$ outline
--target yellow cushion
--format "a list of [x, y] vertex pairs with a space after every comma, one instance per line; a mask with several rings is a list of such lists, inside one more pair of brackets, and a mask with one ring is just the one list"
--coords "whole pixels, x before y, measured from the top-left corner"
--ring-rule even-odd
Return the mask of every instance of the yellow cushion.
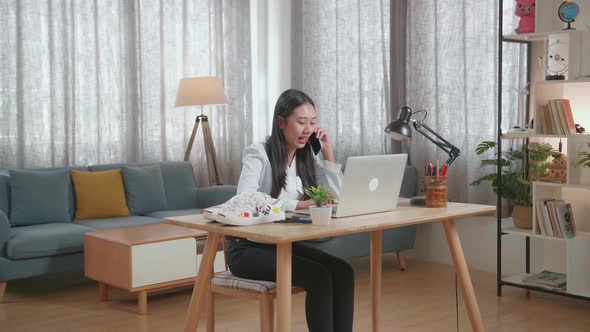
[[127, 206], [121, 170], [115, 170], [91, 172], [71, 170], [72, 179], [74, 184], [76, 195], [76, 209], [75, 220], [86, 219], [114, 217], [129, 216], [129, 211]]

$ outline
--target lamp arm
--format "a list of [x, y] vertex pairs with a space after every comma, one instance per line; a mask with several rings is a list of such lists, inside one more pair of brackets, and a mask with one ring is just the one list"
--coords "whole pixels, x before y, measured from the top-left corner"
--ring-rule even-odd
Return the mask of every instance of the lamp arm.
[[[449, 159], [445, 163], [449, 165], [457, 158], [458, 158], [461, 152], [458, 148], [449, 142], [425, 124], [421, 121], [417, 121], [413, 120], [413, 125], [415, 129], [419, 132], [425, 137], [449, 155]], [[431, 136], [430, 134], [435, 135], [436, 139]], [[426, 131], [422, 130], [425, 129]]]

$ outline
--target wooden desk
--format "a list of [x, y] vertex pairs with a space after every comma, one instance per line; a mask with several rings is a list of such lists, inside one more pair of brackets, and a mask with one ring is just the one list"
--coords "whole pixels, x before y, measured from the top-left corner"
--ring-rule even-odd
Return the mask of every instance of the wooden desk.
[[444, 229], [458, 277], [461, 289], [464, 294], [464, 301], [473, 330], [477, 332], [484, 331], [483, 324], [458, 234], [453, 219], [495, 212], [495, 206], [458, 203], [449, 203], [447, 208], [431, 208], [411, 206], [404, 200], [395, 211], [344, 218], [333, 219], [330, 226], [316, 226], [309, 224], [266, 224], [238, 227], [225, 225], [207, 220], [200, 215], [166, 218], [166, 223], [207, 231], [209, 233], [207, 242], [190, 303], [185, 327], [185, 331], [196, 331], [200, 314], [212, 277], [215, 252], [221, 235], [227, 235], [252, 239], [277, 244], [277, 331], [282, 332], [291, 331], [291, 271], [292, 243], [297, 241], [371, 231], [371, 254], [370, 263], [373, 331], [379, 331], [379, 323], [381, 312], [381, 268], [382, 230], [391, 228], [436, 222], [443, 222]]

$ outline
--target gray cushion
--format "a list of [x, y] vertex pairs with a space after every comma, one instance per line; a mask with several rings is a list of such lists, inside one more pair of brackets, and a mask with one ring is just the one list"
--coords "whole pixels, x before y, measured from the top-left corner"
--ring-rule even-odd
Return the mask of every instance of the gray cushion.
[[193, 169], [191, 163], [183, 161], [184, 162], [139, 163], [141, 164], [109, 164], [88, 166], [89, 170], [94, 171], [101, 171], [120, 168], [124, 166], [146, 166], [158, 164], [161, 169], [167, 201], [167, 209], [172, 210], [187, 209], [196, 208], [196, 194], [195, 190], [197, 186], [194, 178]]
[[207, 208], [224, 203], [236, 195], [237, 191], [237, 186], [231, 185], [219, 185], [215, 186], [203, 187], [196, 189], [196, 195], [197, 207], [202, 208]]
[[123, 166], [121, 170], [124, 182], [127, 204], [132, 215], [143, 215], [155, 211], [166, 210], [166, 199], [160, 165], [153, 165], [151, 166], [136, 167], [130, 166]]
[[56, 170], [35, 171], [31, 170], [10, 170], [11, 184], [11, 196], [10, 221], [13, 226], [21, 226], [47, 223], [68, 222], [72, 221], [72, 216], [70, 212], [69, 201], [71, 186], [71, 182], [68, 169], [60, 169]]
[[158, 211], [147, 214], [150, 217], [163, 219], [169, 217], [181, 216], [188, 215], [196, 215], [201, 213], [199, 209], [185, 209], [181, 210], [174, 210]]
[[160, 164], [167, 198], [167, 209], [171, 210], [175, 210], [197, 208], [196, 199], [196, 183], [194, 177], [192, 165], [188, 162], [167, 162]]
[[8, 217], [10, 214], [9, 208], [10, 204], [10, 188], [9, 186], [10, 182], [10, 178], [8, 174], [4, 173], [0, 173], [0, 210], [2, 210]]
[[30, 258], [51, 256], [79, 252], [83, 252], [83, 238], [85, 233], [94, 230], [85, 226], [68, 223], [55, 223], [15, 227], [11, 228], [11, 238], [7, 241], [6, 248], [7, 257], [13, 259], [26, 259]]
[[131, 227], [152, 224], [161, 223], [161, 219], [142, 216], [130, 216], [128, 217], [99, 218], [95, 219], [85, 219], [76, 221], [76, 223], [82, 225], [90, 227], [98, 230], [118, 228]]

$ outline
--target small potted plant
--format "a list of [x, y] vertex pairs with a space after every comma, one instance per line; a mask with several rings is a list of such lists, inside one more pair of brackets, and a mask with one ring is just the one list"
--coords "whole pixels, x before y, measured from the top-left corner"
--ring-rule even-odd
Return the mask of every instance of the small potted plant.
[[[501, 197], [508, 200], [513, 204], [512, 215], [513, 221], [515, 226], [521, 228], [532, 228], [532, 182], [538, 181], [539, 177], [547, 171], [549, 164], [547, 160], [550, 156], [557, 157], [562, 154], [552, 149], [551, 145], [544, 143], [531, 143], [528, 145], [522, 145], [522, 149], [510, 149], [502, 153], [501, 164], [502, 172], [501, 185], [496, 171], [498, 163], [498, 159], [484, 159], [480, 162], [482, 167], [493, 166], [492, 172], [477, 179], [471, 183], [471, 186], [476, 186], [486, 182], [490, 182], [495, 193], [501, 192]], [[476, 151], [476, 155], [482, 155], [487, 151], [496, 147], [496, 143], [492, 141], [484, 141], [477, 146]], [[528, 155], [528, 169], [524, 168], [526, 155]]]
[[331, 220], [332, 206], [326, 206], [333, 198], [330, 192], [326, 190], [319, 185], [316, 187], [310, 187], [305, 190], [305, 194], [311, 199], [315, 202], [315, 206], [310, 206], [309, 208], [311, 219], [313, 224], [318, 225], [329, 225]]
[[[590, 185], [590, 152], [586, 151], [578, 153], [579, 158], [576, 165], [581, 167], [583, 168], [581, 171], [580, 178], [580, 182], [581, 184]], [[590, 148], [590, 142], [586, 142], [589, 148]]]

